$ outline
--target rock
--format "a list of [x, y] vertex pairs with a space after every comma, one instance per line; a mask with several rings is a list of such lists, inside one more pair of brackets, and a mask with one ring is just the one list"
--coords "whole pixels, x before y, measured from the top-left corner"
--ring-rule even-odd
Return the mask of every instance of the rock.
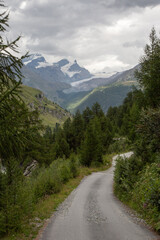
[[36, 160], [32, 160], [34, 161], [28, 166], [27, 167], [24, 172], [23, 175], [26, 176], [30, 176], [34, 169], [37, 167], [38, 163]]

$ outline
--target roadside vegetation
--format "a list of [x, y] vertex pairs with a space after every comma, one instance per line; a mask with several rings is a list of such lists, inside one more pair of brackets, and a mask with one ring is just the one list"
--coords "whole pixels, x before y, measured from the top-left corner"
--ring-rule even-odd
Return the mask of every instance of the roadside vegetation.
[[[160, 135], [160, 112], [159, 108], [160, 96], [160, 77], [159, 73], [160, 59], [160, 42], [156, 35], [155, 31], [153, 28], [150, 36], [151, 44], [146, 46], [145, 55], [141, 61], [141, 67], [137, 75], [141, 88], [135, 89], [128, 94], [123, 104], [119, 107], [110, 107], [106, 116], [97, 102], [91, 108], [87, 107], [83, 112], [77, 111], [73, 117], [66, 120], [62, 126], [56, 124], [55, 128], [43, 126], [39, 116], [39, 112], [35, 109], [29, 110], [21, 97], [21, 81], [22, 77], [21, 73], [22, 61], [27, 56], [17, 57], [17, 46], [19, 37], [12, 42], [8, 42], [4, 36], [8, 26], [8, 13], [4, 11], [0, 16], [0, 39], [1, 43], [0, 48], [0, 161], [0, 237], [3, 239], [32, 239], [36, 236], [38, 229], [42, 226], [43, 220], [49, 217], [58, 205], [78, 184], [84, 176], [94, 171], [107, 169], [111, 164], [111, 157], [113, 153], [123, 152], [127, 150], [134, 150], [135, 155], [128, 160], [118, 159], [115, 173], [115, 192], [118, 197], [132, 206], [145, 216], [148, 221], [152, 223], [157, 230], [160, 230], [160, 188], [160, 160], [159, 153], [160, 147], [159, 143]], [[28, 177], [23, 174], [27, 166], [31, 164], [33, 160], [37, 160], [38, 166]], [[0, 5], [4, 9], [3, 1]]]
[[157, 36], [154, 28], [153, 28], [150, 35], [150, 45], [146, 45], [144, 56], [141, 58], [139, 71], [136, 72], [136, 74], [141, 90], [136, 90], [129, 94], [125, 100], [123, 105], [116, 109], [112, 108], [110, 109], [109, 113], [119, 117], [114, 118], [115, 124], [115, 128], [119, 129], [120, 133], [128, 137], [129, 140], [133, 143], [134, 155], [128, 160], [119, 158], [117, 161], [114, 178], [115, 182], [114, 189], [117, 196], [123, 201], [140, 213], [142, 217], [158, 231], [160, 232], [160, 73], [160, 40]]

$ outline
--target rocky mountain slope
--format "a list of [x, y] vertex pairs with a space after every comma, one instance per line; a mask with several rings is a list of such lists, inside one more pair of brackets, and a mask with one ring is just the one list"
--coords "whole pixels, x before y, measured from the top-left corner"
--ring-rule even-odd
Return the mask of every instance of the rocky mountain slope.
[[40, 113], [40, 119], [41, 119], [43, 124], [47, 126], [48, 125], [51, 127], [55, 127], [56, 123], [63, 124], [66, 119], [71, 116], [69, 112], [65, 110], [55, 103], [47, 99], [44, 95], [42, 91], [26, 86], [22, 85], [21, 97], [27, 104], [31, 110], [38, 109]]
[[131, 82], [134, 84], [136, 84], [136, 80], [134, 74], [135, 70], [139, 68], [139, 65], [138, 65], [133, 68], [122, 72], [118, 72], [110, 76], [106, 77], [105, 76], [103, 77], [99, 76], [98, 78], [96, 75], [91, 78], [92, 79], [78, 81], [78, 82], [71, 83], [72, 87], [64, 91], [67, 93], [74, 92], [86, 91], [90, 91], [98, 87], [103, 86], [109, 85], [114, 83], [125, 82]]
[[89, 72], [88, 70], [79, 66], [76, 60], [72, 63], [67, 60], [68, 59], [63, 59], [60, 61], [56, 63], [51, 64], [47, 62], [43, 56], [39, 54], [33, 54], [28, 58], [24, 59], [24, 66], [22, 69], [23, 77], [24, 75], [23, 81], [24, 85], [30, 86], [36, 88], [37, 88], [44, 92], [46, 96], [50, 99], [59, 103], [62, 101], [59, 96], [59, 92], [69, 88], [71, 87], [70, 84], [72, 82], [81, 80], [85, 78], [89, 78], [92, 76]]

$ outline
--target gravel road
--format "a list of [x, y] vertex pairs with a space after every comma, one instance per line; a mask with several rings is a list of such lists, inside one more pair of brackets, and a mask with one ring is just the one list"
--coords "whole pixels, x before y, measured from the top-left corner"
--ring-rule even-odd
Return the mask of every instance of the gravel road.
[[[108, 170], [104, 172], [94, 173], [84, 179], [78, 187], [77, 189], [73, 191], [67, 199], [59, 207], [47, 226], [40, 239], [43, 240], [155, 240], [160, 239], [157, 235], [148, 229], [143, 223], [143, 221], [138, 221], [138, 219], [127, 211], [125, 207], [117, 200], [113, 194], [113, 174], [114, 166]], [[126, 156], [129, 156], [133, 153], [127, 153]], [[117, 158], [115, 156], [114, 160]]]

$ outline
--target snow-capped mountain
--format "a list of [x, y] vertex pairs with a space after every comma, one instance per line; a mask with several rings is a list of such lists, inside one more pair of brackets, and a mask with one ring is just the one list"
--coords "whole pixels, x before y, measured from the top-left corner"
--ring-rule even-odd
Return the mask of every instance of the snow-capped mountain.
[[32, 54], [27, 58], [23, 60], [24, 65], [22, 69], [23, 77], [24, 75], [23, 83], [26, 85], [37, 88], [43, 91], [46, 95], [46, 96], [52, 100], [59, 102], [58, 92], [67, 89], [71, 87], [70, 83], [77, 81], [82, 80], [86, 78], [90, 78], [92, 76], [89, 72], [89, 71], [82, 67], [80, 67], [76, 60], [74, 62], [70, 62], [66, 59], [63, 59], [58, 62], [52, 64], [47, 62], [44, 57], [40, 54]]
[[[79, 99], [80, 99], [93, 90], [98, 87], [107, 86], [115, 84], [124, 83], [128, 86], [129, 85], [136, 84], [134, 73], [135, 70], [138, 66], [132, 69], [118, 73], [119, 72], [109, 73], [104, 72], [92, 75], [88, 70], [82, 67], [78, 64], [76, 60], [71, 62], [67, 59], [63, 59], [57, 62], [53, 63], [48, 63], [42, 55], [38, 54], [33, 54], [28, 58], [24, 60], [24, 66], [22, 69], [22, 73], [24, 77], [23, 82], [26, 85], [36, 88], [40, 89], [49, 99], [56, 102], [62, 106], [69, 109], [68, 106]], [[92, 94], [93, 101], [89, 101], [95, 103], [97, 95]], [[100, 96], [103, 95], [103, 92], [96, 90]], [[84, 106], [87, 106], [87, 102]], [[129, 88], [126, 89], [129, 91]]]
[[86, 78], [88, 78], [92, 76], [94, 76], [89, 73], [89, 71], [84, 68], [79, 66], [76, 60], [74, 62], [70, 62], [66, 59], [63, 59], [58, 62], [50, 64], [45, 59], [41, 54], [33, 54], [28, 58], [23, 61], [25, 66], [33, 70], [34, 72], [39, 73], [40, 73], [41, 77], [47, 78], [50, 81], [59, 81], [67, 83], [70, 83], [76, 81], [82, 80]]
[[31, 55], [27, 58], [23, 60], [24, 65], [25, 65], [31, 68], [37, 68], [41, 66], [41, 64], [44, 65], [44, 68], [47, 64], [48, 66], [48, 64], [45, 59], [41, 54], [33, 54]]

